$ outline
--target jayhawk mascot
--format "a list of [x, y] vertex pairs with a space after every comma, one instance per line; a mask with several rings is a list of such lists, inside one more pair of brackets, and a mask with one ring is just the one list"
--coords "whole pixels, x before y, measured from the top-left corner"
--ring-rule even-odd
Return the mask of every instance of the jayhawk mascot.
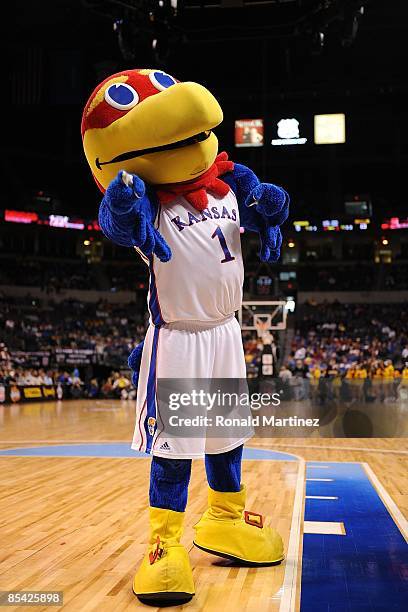
[[161, 70], [135, 69], [117, 73], [104, 80], [92, 93], [83, 112], [82, 135], [85, 154], [97, 185], [104, 194], [99, 211], [99, 222], [104, 234], [116, 244], [135, 249], [150, 268], [149, 300], [150, 324], [144, 341], [128, 357], [137, 391], [135, 431], [132, 448], [152, 455], [149, 498], [150, 504], [150, 538], [147, 552], [134, 578], [133, 591], [140, 601], [148, 605], [166, 606], [188, 602], [195, 592], [188, 552], [180, 542], [186, 506], [192, 459], [204, 457], [208, 484], [208, 508], [196, 526], [194, 544], [204, 551], [251, 566], [279, 564], [284, 557], [282, 539], [275, 529], [266, 525], [262, 516], [245, 510], [246, 490], [240, 479], [243, 445], [248, 437], [225, 433], [223, 437], [169, 437], [158, 426], [156, 384], [158, 379], [244, 379], [246, 374], [240, 327], [234, 315], [241, 305], [244, 274], [240, 240], [240, 227], [260, 234], [260, 260], [271, 263], [278, 259], [282, 240], [280, 226], [288, 216], [289, 197], [285, 190], [275, 185], [261, 182], [249, 168], [229, 161], [226, 153], [218, 153], [218, 142], [213, 130], [223, 119], [221, 107], [213, 95], [202, 85], [192, 82], [181, 82]]

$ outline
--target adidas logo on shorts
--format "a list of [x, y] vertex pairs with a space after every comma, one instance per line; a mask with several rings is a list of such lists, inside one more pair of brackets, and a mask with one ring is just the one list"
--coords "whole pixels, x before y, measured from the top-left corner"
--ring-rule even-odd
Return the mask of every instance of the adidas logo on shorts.
[[166, 442], [164, 443], [160, 446], [159, 450], [171, 450], [170, 445]]

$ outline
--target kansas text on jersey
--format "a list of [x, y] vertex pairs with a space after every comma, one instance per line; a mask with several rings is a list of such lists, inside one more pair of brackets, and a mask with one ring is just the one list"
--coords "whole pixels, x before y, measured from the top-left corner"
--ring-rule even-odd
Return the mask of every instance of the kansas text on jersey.
[[149, 258], [150, 278], [148, 302], [152, 324], [157, 325], [180, 321], [220, 321], [240, 308], [242, 299], [242, 290], [244, 275], [240, 236], [240, 224], [238, 206], [235, 194], [231, 190], [224, 198], [218, 199], [208, 194], [208, 208], [199, 213], [181, 195], [170, 204], [160, 206], [156, 221], [157, 227], [172, 250], [172, 257], [170, 261], [163, 263], [154, 255]]

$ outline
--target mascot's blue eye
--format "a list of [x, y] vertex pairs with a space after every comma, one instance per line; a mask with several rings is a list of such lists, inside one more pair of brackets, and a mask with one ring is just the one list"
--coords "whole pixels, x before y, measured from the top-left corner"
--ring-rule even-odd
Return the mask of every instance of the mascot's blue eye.
[[166, 89], [175, 84], [176, 84], [176, 80], [168, 74], [161, 71], [156, 71], [149, 73], [149, 77], [152, 83], [158, 90], [162, 91]]
[[105, 91], [105, 99], [108, 104], [117, 109], [122, 110], [128, 110], [136, 105], [139, 101], [139, 96], [135, 89], [126, 83], [117, 83], [108, 87]]

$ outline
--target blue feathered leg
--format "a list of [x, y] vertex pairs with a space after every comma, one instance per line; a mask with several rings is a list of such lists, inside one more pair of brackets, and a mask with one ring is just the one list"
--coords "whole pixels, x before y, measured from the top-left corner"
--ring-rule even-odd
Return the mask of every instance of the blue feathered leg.
[[208, 483], [212, 490], [222, 492], [235, 492], [240, 491], [241, 483], [241, 467], [243, 448], [243, 444], [228, 452], [216, 454], [205, 454], [205, 465]]
[[184, 512], [187, 504], [188, 487], [190, 479], [192, 462], [191, 459], [171, 459], [156, 457], [153, 456], [151, 466], [149, 496], [150, 506], [153, 507], [172, 510], [178, 512]]
[[[180, 512], [184, 512], [187, 502], [188, 487], [191, 473], [191, 459], [182, 459], [182, 460], [153, 457], [151, 467], [149, 497], [151, 506]], [[243, 444], [232, 451], [218, 454], [205, 454], [205, 464], [208, 483], [213, 490], [224, 492], [236, 492], [241, 490], [241, 467]]]

